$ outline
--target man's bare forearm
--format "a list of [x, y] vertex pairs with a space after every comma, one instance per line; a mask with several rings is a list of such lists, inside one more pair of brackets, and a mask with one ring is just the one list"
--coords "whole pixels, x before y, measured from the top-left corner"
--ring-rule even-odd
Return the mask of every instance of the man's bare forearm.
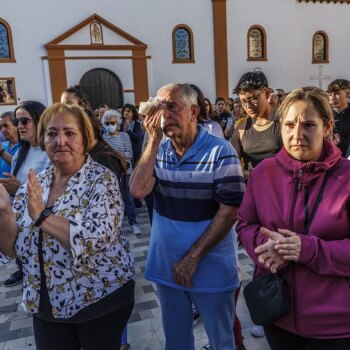
[[213, 249], [215, 245], [221, 241], [232, 227], [237, 219], [238, 208], [222, 204], [220, 204], [220, 207], [207, 229], [193, 245], [187, 255], [194, 259], [198, 261], [202, 259], [209, 251]]
[[137, 165], [133, 171], [130, 178], [130, 192], [133, 197], [142, 199], [152, 191], [154, 184], [155, 180], [153, 176], [154, 170], [154, 165], [156, 160], [159, 143], [159, 141], [150, 139], [142, 156]]

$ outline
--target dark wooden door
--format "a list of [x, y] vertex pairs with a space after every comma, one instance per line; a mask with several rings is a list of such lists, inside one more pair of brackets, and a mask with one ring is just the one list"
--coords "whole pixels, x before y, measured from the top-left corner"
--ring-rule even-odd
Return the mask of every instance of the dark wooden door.
[[124, 100], [123, 99], [122, 85], [120, 80], [117, 75], [110, 71], [106, 69], [101, 68], [97, 68], [89, 71], [83, 75], [79, 83], [83, 92], [87, 95], [93, 109], [96, 109], [98, 106], [106, 104], [111, 108], [117, 109], [116, 108], [123, 105]]

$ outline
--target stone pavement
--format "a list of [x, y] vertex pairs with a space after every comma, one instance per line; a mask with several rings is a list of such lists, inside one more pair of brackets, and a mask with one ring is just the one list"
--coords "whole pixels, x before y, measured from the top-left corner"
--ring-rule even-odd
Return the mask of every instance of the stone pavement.
[[[137, 236], [131, 235], [126, 222], [124, 226], [126, 235], [131, 244], [136, 264], [136, 297], [135, 306], [128, 327], [128, 341], [131, 345], [132, 350], [162, 350], [164, 345], [164, 337], [161, 324], [159, 303], [157, 299], [156, 289], [154, 284], [144, 279], [144, 272], [150, 236], [150, 228], [147, 211], [145, 205], [138, 210], [138, 222], [143, 234]], [[31, 316], [24, 313], [20, 305], [22, 292], [21, 284], [10, 288], [3, 287], [3, 282], [15, 269], [15, 263], [0, 267], [0, 350], [13, 350], [36, 349], [33, 335], [32, 322]], [[245, 345], [248, 350], [270, 350], [265, 338], [256, 339], [250, 335], [251, 321], [241, 292], [237, 308], [239, 317], [242, 324]], [[243, 248], [238, 254], [241, 265], [243, 277], [243, 287], [250, 281], [253, 271], [253, 265]], [[196, 350], [207, 344], [207, 337], [201, 321], [194, 329], [196, 346]]]

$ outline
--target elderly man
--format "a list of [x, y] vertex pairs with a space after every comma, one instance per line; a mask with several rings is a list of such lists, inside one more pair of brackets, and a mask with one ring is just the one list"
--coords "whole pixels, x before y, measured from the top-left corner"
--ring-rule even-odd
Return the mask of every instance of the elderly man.
[[[149, 134], [149, 142], [131, 177], [130, 183], [132, 196], [143, 199], [154, 187], [154, 210], [151, 239], [145, 276], [156, 283], [162, 312], [163, 327], [166, 340], [165, 350], [179, 349], [194, 350], [194, 341], [192, 319], [192, 303], [196, 306], [202, 317], [209, 340], [213, 349], [230, 350], [235, 349], [233, 336], [234, 302], [234, 291], [239, 285], [236, 266], [235, 249], [232, 227], [236, 220], [238, 208], [241, 202], [245, 188], [241, 167], [234, 148], [226, 141], [208, 134], [206, 130], [197, 124], [199, 109], [196, 92], [187, 84], [171, 84], [163, 87], [158, 91], [157, 97], [159, 104], [151, 109], [146, 116], [144, 125]], [[163, 132], [168, 138], [163, 140]]]
[[12, 157], [17, 151], [19, 147], [19, 140], [17, 128], [14, 124], [14, 114], [11, 110], [7, 112], [3, 112], [0, 116], [0, 129], [7, 141], [0, 143], [0, 177], [5, 179], [4, 173], [9, 173], [11, 169], [11, 165]]

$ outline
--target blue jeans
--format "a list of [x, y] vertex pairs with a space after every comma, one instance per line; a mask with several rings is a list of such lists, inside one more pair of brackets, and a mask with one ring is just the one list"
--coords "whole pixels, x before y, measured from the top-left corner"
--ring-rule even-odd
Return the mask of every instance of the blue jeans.
[[194, 350], [193, 320], [192, 317], [192, 304], [194, 304], [201, 316], [210, 343], [213, 350], [235, 350], [233, 328], [235, 310], [234, 303], [234, 291], [229, 292], [207, 293], [189, 292], [157, 284], [157, 288], [161, 307], [163, 328], [165, 336], [165, 350], [176, 350], [181, 349]]
[[130, 174], [126, 174], [125, 177], [126, 178], [122, 177], [120, 181], [121, 181], [120, 185], [122, 196], [125, 206], [125, 213], [128, 219], [129, 225], [134, 225], [137, 223], [136, 218], [136, 213], [134, 201], [133, 197], [130, 194], [129, 186]]

